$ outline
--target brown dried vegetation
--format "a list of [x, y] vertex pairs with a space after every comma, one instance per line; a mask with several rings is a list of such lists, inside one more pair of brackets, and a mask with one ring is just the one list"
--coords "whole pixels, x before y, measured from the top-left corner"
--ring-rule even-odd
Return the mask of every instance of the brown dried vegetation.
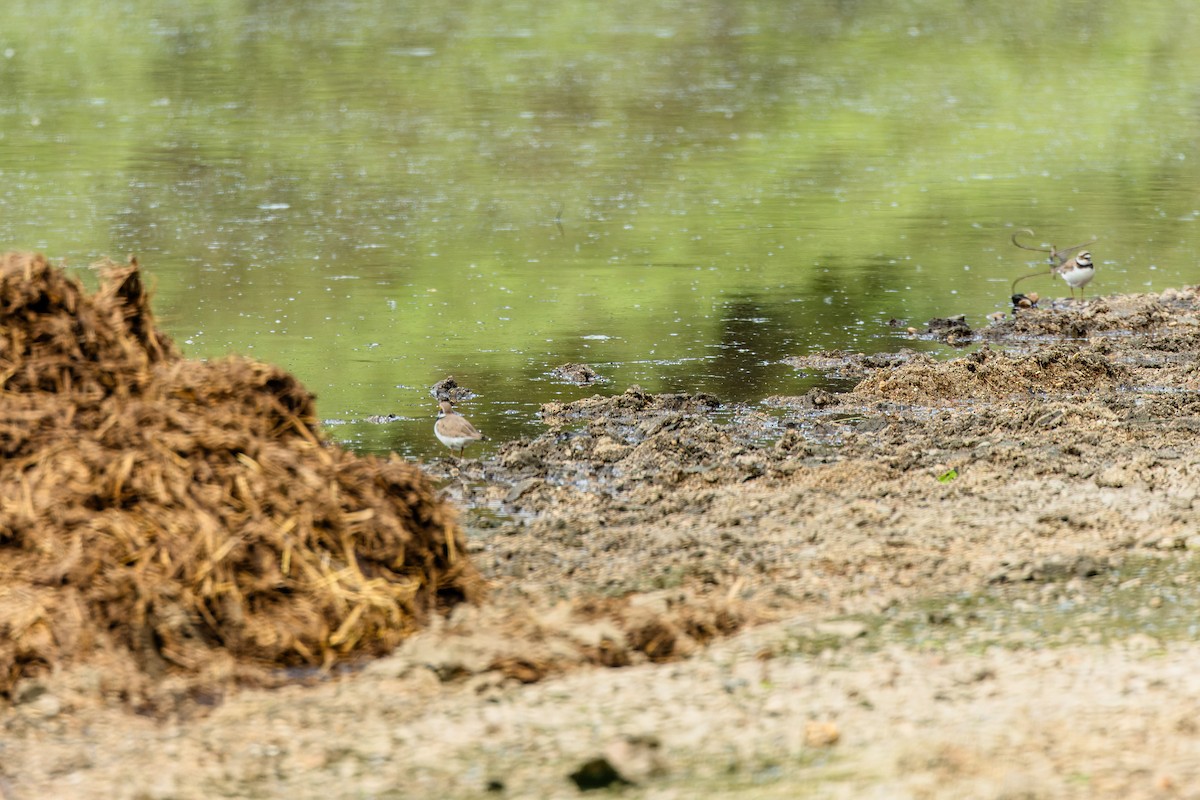
[[467, 557], [453, 510], [439, 499], [427, 477], [412, 464], [357, 457], [325, 442], [316, 425], [313, 398], [290, 373], [238, 357], [208, 363], [184, 360], [170, 339], [156, 329], [136, 262], [102, 265], [102, 286], [93, 296], [40, 255], [8, 254], [0, 262], [0, 694], [10, 694], [23, 678], [68, 665], [96, 663], [105, 692], [153, 705], [163, 676], [188, 693], [212, 690], [231, 680], [270, 682], [286, 668], [318, 668], [390, 651], [431, 612], [480, 595], [483, 583]]

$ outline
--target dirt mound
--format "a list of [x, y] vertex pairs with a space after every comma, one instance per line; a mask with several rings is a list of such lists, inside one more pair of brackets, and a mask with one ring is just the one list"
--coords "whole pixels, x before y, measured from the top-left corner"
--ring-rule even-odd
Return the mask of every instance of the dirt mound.
[[929, 404], [961, 399], [999, 399], [1032, 392], [1075, 392], [1099, 388], [1110, 388], [1129, 379], [1128, 369], [1089, 349], [1067, 344], [1058, 344], [1030, 354], [1005, 354], [985, 348], [965, 357], [948, 361], [937, 361], [927, 356], [920, 356], [895, 369], [881, 372], [865, 379], [854, 388], [852, 395], [881, 397], [896, 401]]
[[288, 372], [238, 357], [209, 363], [182, 360], [171, 340], [157, 331], [136, 263], [104, 265], [101, 289], [93, 296], [39, 255], [7, 254], [0, 261], [0, 511], [0, 693], [11, 694], [22, 680], [68, 664], [97, 663], [106, 692], [151, 705], [162, 702], [160, 679], [171, 675], [175, 693], [209, 693], [231, 678], [270, 682], [288, 668], [322, 667], [389, 651], [418, 627], [430, 611], [479, 596], [483, 582], [468, 559], [455, 517], [417, 467], [394, 460], [361, 459], [326, 443], [317, 428], [313, 397]]

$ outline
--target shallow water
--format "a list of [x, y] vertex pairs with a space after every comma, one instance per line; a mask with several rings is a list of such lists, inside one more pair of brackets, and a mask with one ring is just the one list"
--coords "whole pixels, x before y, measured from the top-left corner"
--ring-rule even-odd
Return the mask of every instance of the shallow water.
[[[903, 334], [933, 316], [966, 313], [973, 325], [1006, 306], [1011, 280], [1035, 270], [1039, 258], [1008, 243], [1013, 230], [1027, 226], [1061, 247], [1092, 238], [1099, 270], [1087, 293], [1137, 292], [1196, 282], [1200, 107], [1193, 101], [1199, 12], [1175, 3], [1017, 3], [995, 8], [935, 2], [812, 4], [683, 2], [536, 5], [508, 0], [436, 10], [427, 4], [351, 1], [321, 5], [147, 2], [30, 4], [10, 11], [0, 38], [0, 240], [82, 268], [99, 256], [136, 253], [156, 281], [162, 323], [193, 357], [250, 354], [293, 370], [314, 392], [333, 435], [356, 448], [426, 458], [440, 454], [427, 387], [449, 374], [479, 394], [461, 409], [496, 440], [537, 432], [538, 404], [640, 385], [649, 391], [700, 391], [751, 402], [824, 384], [821, 376], [799, 374], [779, 359], [820, 349], [939, 348]], [[599, 387], [575, 388], [548, 375], [568, 361], [586, 361], [606, 379]], [[1066, 286], [1035, 277], [1021, 287], [1065, 297]], [[386, 413], [401, 419], [381, 426], [364, 420]]]

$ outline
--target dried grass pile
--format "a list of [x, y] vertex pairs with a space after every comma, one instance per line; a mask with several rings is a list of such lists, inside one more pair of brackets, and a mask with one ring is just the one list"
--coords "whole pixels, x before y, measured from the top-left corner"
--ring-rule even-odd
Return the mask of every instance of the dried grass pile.
[[239, 679], [264, 681], [288, 668], [322, 667], [389, 651], [437, 610], [478, 597], [483, 582], [467, 558], [452, 509], [441, 502], [423, 473], [408, 463], [357, 457], [325, 442], [316, 426], [313, 397], [291, 375], [273, 366], [235, 358], [209, 363], [183, 360], [172, 342], [156, 329], [137, 266], [104, 265], [101, 289], [92, 295], [40, 255], [8, 254], [0, 260], [0, 694], [10, 694], [22, 679], [65, 665], [98, 664], [105, 690], [142, 703], [165, 678], [194, 692]]

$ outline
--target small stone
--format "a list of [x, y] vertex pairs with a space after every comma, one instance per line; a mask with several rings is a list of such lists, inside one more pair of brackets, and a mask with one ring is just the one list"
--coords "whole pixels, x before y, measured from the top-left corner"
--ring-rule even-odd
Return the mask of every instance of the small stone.
[[876, 433], [886, 429], [889, 425], [888, 420], [882, 417], [866, 417], [853, 426], [856, 431], [860, 433]]
[[576, 363], [567, 363], [556, 368], [551, 372], [555, 376], [579, 385], [588, 385], [594, 382], [598, 379], [598, 374], [589, 365]]
[[62, 702], [56, 695], [49, 693], [45, 693], [23, 706], [23, 710], [31, 716], [43, 719], [52, 719], [58, 716], [62, 710]]
[[822, 722], [810, 721], [805, 724], [804, 739], [805, 746], [819, 748], [829, 747], [837, 743], [840, 739], [840, 732], [836, 724], [831, 721]]
[[430, 387], [430, 394], [437, 400], [447, 399], [455, 403], [474, 397], [476, 394], [469, 389], [464, 387], [460, 387], [452, 376], [448, 376]]
[[1192, 509], [1196, 496], [1196, 490], [1192, 488], [1188, 487], [1176, 491], [1168, 492], [1167, 497], [1169, 503], [1172, 507], [1184, 510]]
[[1137, 633], [1132, 635], [1126, 640], [1125, 645], [1128, 650], [1135, 652], [1145, 652], [1158, 650], [1161, 646], [1161, 642], [1157, 639], [1147, 634], [1141, 633]]
[[1062, 409], [1055, 409], [1040, 416], [1034, 423], [1034, 427], [1045, 428], [1057, 427], [1062, 421], [1065, 415]]
[[505, 502], [510, 504], [515, 502], [527, 493], [541, 486], [544, 482], [543, 479], [530, 477], [518, 482], [510, 488], [505, 497]]
[[595, 461], [600, 462], [609, 463], [617, 461], [623, 458], [630, 452], [631, 448], [618, 442], [609, 436], [602, 436], [597, 439], [592, 451], [592, 456]]
[[581, 623], [572, 626], [569, 631], [570, 638], [586, 647], [597, 648], [618, 646], [622, 648], [626, 646], [626, 637], [623, 631], [610, 620], [602, 619], [591, 623]]
[[666, 614], [670, 609], [680, 606], [689, 602], [689, 594], [679, 589], [664, 589], [636, 594], [629, 597], [628, 602], [631, 608], [644, 608], [656, 614]]
[[612, 764], [604, 757], [597, 757], [587, 761], [568, 776], [580, 791], [585, 791], [608, 788], [615, 786], [630, 785], [629, 781], [623, 778]]
[[501, 465], [507, 469], [514, 470], [520, 470], [524, 468], [540, 469], [543, 465], [542, 459], [532, 448], [519, 446], [503, 451], [500, 456]]
[[667, 773], [660, 751], [660, 742], [653, 736], [627, 736], [610, 743], [604, 750], [604, 757], [625, 781], [632, 784], [642, 783]]
[[820, 388], [813, 388], [803, 396], [814, 408], [822, 408], [839, 404], [837, 396]]
[[417, 635], [406, 641], [396, 653], [396, 657], [404, 658], [414, 667], [423, 667], [434, 672], [442, 682], [466, 675], [474, 675], [487, 671], [493, 662], [506, 651], [507, 642], [500, 636], [481, 633], [471, 637], [443, 636], [432, 633], [424, 635]]
[[1097, 485], [1104, 488], [1120, 488], [1130, 484], [1130, 477], [1125, 466], [1121, 465], [1113, 465], [1100, 473], [1096, 480]]
[[868, 632], [867, 626], [860, 622], [852, 620], [818, 622], [815, 626], [815, 630], [820, 634], [831, 636], [847, 641], [866, 636]]
[[35, 679], [27, 679], [18, 682], [11, 695], [13, 703], [17, 705], [30, 704], [46, 694], [48, 690], [45, 684]]

